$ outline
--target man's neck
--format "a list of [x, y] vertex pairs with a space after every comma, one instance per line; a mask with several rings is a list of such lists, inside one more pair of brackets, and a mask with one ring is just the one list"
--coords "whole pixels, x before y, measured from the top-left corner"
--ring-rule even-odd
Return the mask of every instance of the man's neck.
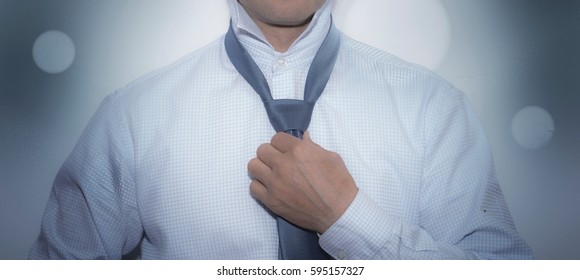
[[253, 20], [260, 29], [268, 41], [276, 51], [281, 52], [286, 52], [301, 34], [306, 30], [309, 25], [312, 18], [302, 24], [293, 26], [285, 26], [273, 25], [265, 23], [255, 19]]

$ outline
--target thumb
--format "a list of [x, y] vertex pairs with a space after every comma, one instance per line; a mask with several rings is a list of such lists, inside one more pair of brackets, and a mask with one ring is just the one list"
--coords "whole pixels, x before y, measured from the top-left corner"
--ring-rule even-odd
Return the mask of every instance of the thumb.
[[305, 131], [303, 136], [303, 140], [306, 140], [310, 142], [313, 142], [310, 136], [310, 135], [309, 131]]

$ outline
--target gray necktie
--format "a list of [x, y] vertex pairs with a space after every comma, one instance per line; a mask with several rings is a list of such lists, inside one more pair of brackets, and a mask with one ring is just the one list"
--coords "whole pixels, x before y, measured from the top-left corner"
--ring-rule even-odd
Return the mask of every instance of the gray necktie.
[[[251, 86], [261, 97], [271, 124], [277, 132], [285, 132], [301, 139], [304, 132], [308, 128], [315, 103], [323, 91], [332, 71], [338, 53], [340, 42], [340, 36], [333, 24], [312, 62], [306, 80], [304, 94], [304, 100], [286, 99], [273, 99], [265, 77], [257, 65], [238, 40], [231, 25], [225, 39], [225, 48], [229, 58], [237, 70]], [[293, 225], [281, 217], [277, 217], [279, 240], [279, 259], [332, 259], [329, 255], [319, 246], [317, 233]]]

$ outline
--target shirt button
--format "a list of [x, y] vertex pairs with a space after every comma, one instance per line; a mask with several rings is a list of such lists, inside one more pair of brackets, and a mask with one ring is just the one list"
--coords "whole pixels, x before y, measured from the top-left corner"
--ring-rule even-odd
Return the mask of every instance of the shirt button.
[[279, 65], [283, 65], [287, 64], [287, 61], [285, 59], [281, 58], [277, 59], [276, 61]]
[[337, 255], [337, 258], [340, 260], [345, 260], [347, 257], [347, 252], [345, 251], [339, 251]]

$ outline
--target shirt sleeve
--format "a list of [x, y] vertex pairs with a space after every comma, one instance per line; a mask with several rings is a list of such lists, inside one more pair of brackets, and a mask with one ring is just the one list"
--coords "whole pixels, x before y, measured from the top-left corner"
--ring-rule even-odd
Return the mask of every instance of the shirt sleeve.
[[526, 243], [517, 233], [496, 177], [490, 150], [483, 132], [473, 110], [462, 93], [452, 88], [451, 94], [444, 94], [433, 99], [428, 106], [424, 120], [425, 144], [424, 151], [425, 159], [420, 197], [419, 224], [412, 224], [391, 215], [374, 202], [361, 188], [354, 200], [342, 217], [321, 236], [320, 244], [329, 254], [338, 259], [526, 259], [533, 258], [532, 252]]
[[71, 154], [58, 172], [43, 216], [40, 234], [29, 254], [29, 259], [121, 259], [123, 255], [132, 251], [139, 243], [143, 234], [136, 205], [135, 186], [131, 162], [132, 144], [129, 136], [127, 123], [117, 109], [119, 105], [114, 94], [105, 99], [89, 123]]

